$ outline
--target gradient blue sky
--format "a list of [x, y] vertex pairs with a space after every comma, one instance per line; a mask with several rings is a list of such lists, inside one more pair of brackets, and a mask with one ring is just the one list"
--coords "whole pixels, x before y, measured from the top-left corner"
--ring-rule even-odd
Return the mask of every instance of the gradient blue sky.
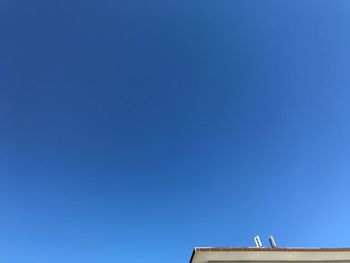
[[260, 234], [265, 242], [267, 234], [274, 234], [279, 246], [345, 247], [350, 245], [350, 176], [350, 1], [295, 1], [246, 1], [230, 0], [210, 1], [154, 0], [150, 1], [80, 0], [45, 1], [0, 0], [0, 261], [8, 263], [106, 263], [113, 262], [178, 263], [187, 262], [194, 246], [252, 246], [254, 234]]

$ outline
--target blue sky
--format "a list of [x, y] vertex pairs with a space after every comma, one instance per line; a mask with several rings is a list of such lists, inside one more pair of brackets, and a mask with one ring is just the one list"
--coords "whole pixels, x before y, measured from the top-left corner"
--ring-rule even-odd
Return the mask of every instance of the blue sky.
[[265, 242], [268, 234], [274, 234], [278, 246], [350, 247], [349, 231], [350, 141], [350, 6], [349, 1], [306, 1], [238, 0], [206, 1], [159, 0], [145, 1], [79, 0], [43, 1], [0, 0], [0, 261], [8, 263], [146, 262], [188, 262], [193, 246], [252, 246], [254, 234], [260, 234]]

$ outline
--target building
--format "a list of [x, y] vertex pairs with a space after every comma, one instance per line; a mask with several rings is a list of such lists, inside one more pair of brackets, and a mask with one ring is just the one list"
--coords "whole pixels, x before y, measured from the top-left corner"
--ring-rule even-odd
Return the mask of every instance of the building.
[[195, 248], [189, 263], [350, 263], [350, 248], [271, 248], [255, 247], [253, 248]]

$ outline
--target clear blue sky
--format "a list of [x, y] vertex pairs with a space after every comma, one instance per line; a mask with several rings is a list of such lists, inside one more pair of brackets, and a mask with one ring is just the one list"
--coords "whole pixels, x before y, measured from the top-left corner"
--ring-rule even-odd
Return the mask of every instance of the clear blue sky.
[[279, 246], [307, 246], [338, 247], [349, 246], [350, 158], [350, 2], [339, 0], [242, 1], [234, 0], [209, 1], [155, 0], [150, 1], [78, 0], [46, 1], [0, 0], [0, 261], [8, 263], [107, 263], [111, 262], [180, 263], [187, 262], [194, 246], [252, 246], [254, 234], [260, 234], [265, 242], [267, 234], [273, 234]]

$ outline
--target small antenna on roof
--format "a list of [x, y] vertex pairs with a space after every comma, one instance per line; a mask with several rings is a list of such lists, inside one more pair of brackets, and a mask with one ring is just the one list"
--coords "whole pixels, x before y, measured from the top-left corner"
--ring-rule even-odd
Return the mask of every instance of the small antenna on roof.
[[271, 248], [277, 248], [276, 244], [272, 235], [270, 236], [269, 237], [269, 241]]
[[257, 248], [262, 248], [263, 247], [259, 236], [258, 235], [254, 237], [254, 240]]

